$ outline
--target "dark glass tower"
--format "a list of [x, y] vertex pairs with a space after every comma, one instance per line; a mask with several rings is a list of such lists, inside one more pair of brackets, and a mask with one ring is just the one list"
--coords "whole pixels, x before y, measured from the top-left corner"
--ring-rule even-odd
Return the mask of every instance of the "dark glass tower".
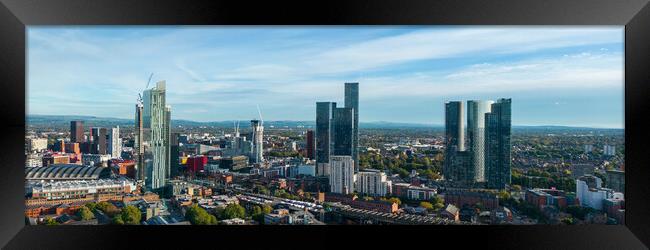
[[[331, 129], [332, 110], [337, 107], [335, 102], [316, 102], [316, 129], [315, 133], [316, 147], [315, 157], [317, 165], [322, 164], [328, 164], [329, 162], [331, 139], [330, 135]], [[323, 171], [318, 171], [316, 175], [324, 175]], [[320, 168], [316, 168], [319, 169], [325, 170], [325, 166]]]
[[359, 170], [358, 152], [359, 142], [359, 133], [358, 129], [359, 121], [359, 83], [356, 82], [352, 83], [345, 83], [345, 108], [353, 108], [353, 121], [352, 144], [352, 158], [354, 162], [355, 172]]
[[180, 134], [178, 133], [171, 133], [170, 138], [170, 178], [175, 178], [173, 177], [179, 176], [180, 169], [179, 154], [180, 154], [179, 147], [179, 138]]
[[353, 152], [353, 144], [354, 122], [354, 112], [352, 108], [334, 108], [332, 114], [332, 150], [331, 154], [339, 156], [352, 156]]
[[92, 150], [91, 153], [96, 154], [106, 154], [107, 152], [107, 129], [105, 128], [98, 128], [96, 127], [91, 129], [92, 136], [93, 140]]
[[81, 121], [71, 121], [70, 128], [70, 141], [73, 142], [80, 143], [84, 142], [84, 140], [83, 135], [84, 137], [83, 122]]
[[443, 174], [447, 180], [457, 181], [459, 177], [457, 173], [461, 173], [456, 168], [461, 166], [454, 166], [453, 155], [454, 157], [456, 151], [465, 151], [464, 144], [464, 131], [463, 127], [464, 123], [464, 106], [462, 101], [453, 101], [445, 103], [445, 159], [443, 169]]
[[315, 147], [314, 141], [315, 141], [314, 135], [314, 131], [312, 130], [307, 130], [306, 137], [306, 157], [309, 159], [314, 159]]
[[485, 114], [485, 140], [486, 175], [488, 188], [497, 189], [502, 189], [511, 183], [511, 99], [502, 99], [491, 105], [491, 112]]

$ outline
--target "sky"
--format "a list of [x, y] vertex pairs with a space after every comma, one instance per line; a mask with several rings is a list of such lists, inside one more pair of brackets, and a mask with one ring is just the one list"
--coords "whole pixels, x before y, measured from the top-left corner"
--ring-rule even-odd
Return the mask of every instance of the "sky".
[[555, 125], [624, 128], [624, 26], [267, 26], [29, 26], [27, 37], [28, 48], [27, 113], [31, 115], [89, 115], [101, 117], [132, 118], [137, 97], [146, 87], [149, 76], [154, 73], [149, 89], [158, 81], [166, 80], [168, 104], [172, 106], [172, 118], [200, 121], [250, 120], [258, 117], [258, 104], [264, 120], [315, 121], [315, 102], [320, 101], [333, 101], [344, 105], [344, 82], [359, 82], [359, 118], [361, 122], [381, 121], [432, 124], [444, 124], [444, 102], [458, 100], [512, 98], [512, 120], [514, 125]]

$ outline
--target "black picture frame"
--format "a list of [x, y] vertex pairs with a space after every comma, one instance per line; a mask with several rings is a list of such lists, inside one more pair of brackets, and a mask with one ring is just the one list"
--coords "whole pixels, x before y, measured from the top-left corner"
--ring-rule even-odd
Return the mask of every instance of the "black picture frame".
[[[449, 0], [427, 1], [423, 0], [309, 1], [292, 2], [288, 1], [180, 1], [142, 0], [138, 1], [94, 0], [0, 0], [0, 103], [2, 140], [0, 154], [1, 171], [0, 178], [0, 244], [8, 249], [45, 248], [80, 248], [87, 249], [129, 247], [151, 244], [173, 247], [191, 248], [195, 245], [207, 245], [211, 248], [239, 246], [247, 248], [257, 245], [271, 248], [292, 246], [297, 247], [344, 247], [351, 246], [412, 247], [415, 242], [432, 248], [450, 244], [455, 247], [550, 249], [560, 248], [619, 249], [646, 249], [650, 242], [650, 208], [649, 204], [650, 192], [648, 164], [650, 133], [650, 123], [644, 118], [649, 117], [650, 46], [650, 6], [647, 0], [507, 0], [499, 1], [469, 0], [459, 1]], [[195, 25], [211, 24], [226, 25], [544, 25], [625, 25], [625, 84], [626, 202], [626, 225], [614, 226], [597, 225], [573, 226], [382, 226], [347, 227], [332, 226], [314, 227], [293, 226], [289, 227], [241, 226], [214, 227], [184, 226], [72, 226], [64, 227], [24, 226], [24, 152], [26, 77], [26, 25]]]

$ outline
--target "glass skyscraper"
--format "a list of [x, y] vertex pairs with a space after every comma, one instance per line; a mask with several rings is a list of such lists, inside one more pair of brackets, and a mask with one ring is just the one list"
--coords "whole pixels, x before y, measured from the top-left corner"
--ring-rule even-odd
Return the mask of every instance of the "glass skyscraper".
[[491, 104], [491, 112], [485, 114], [485, 140], [486, 160], [485, 162], [488, 188], [499, 189], [503, 189], [506, 185], [511, 183], [511, 99], [505, 99], [501, 98], [495, 103]]
[[487, 100], [469, 100], [467, 103], [467, 127], [468, 147], [471, 152], [472, 164], [469, 174], [474, 181], [481, 182], [485, 182], [485, 113], [489, 113], [491, 110], [491, 105], [495, 101]]
[[332, 114], [332, 138], [331, 136], [332, 144], [332, 150], [331, 155], [345, 155], [352, 156], [353, 152], [353, 144], [354, 122], [354, 112], [352, 108], [334, 108]]
[[135, 107], [135, 119], [134, 142], [134, 154], [136, 161], [136, 167], [138, 176], [138, 180], [145, 182], [146, 173], [144, 161], [145, 146], [144, 145], [144, 136], [143, 117], [143, 113], [144, 105], [140, 99]]
[[345, 83], [345, 108], [353, 108], [353, 120], [352, 143], [352, 158], [354, 161], [355, 168], [355, 172], [359, 170], [359, 158], [358, 154], [359, 140], [359, 133], [358, 129], [359, 123], [359, 85], [358, 81], [353, 83]]
[[331, 144], [331, 135], [330, 137], [331, 128], [332, 110], [337, 107], [335, 102], [316, 102], [316, 129], [315, 133], [316, 147], [315, 157], [317, 166], [316, 171], [316, 175], [319, 176], [327, 175], [329, 167], [328, 165], [329, 161]]
[[260, 121], [261, 120], [251, 120], [251, 124], [252, 134], [251, 140], [253, 144], [253, 149], [251, 155], [251, 162], [254, 163], [261, 163], [263, 160], [263, 126]]
[[443, 167], [443, 174], [447, 180], [457, 180], [459, 177], [457, 173], [459, 173], [458, 169], [453, 169], [459, 167], [453, 165], [453, 161], [452, 157], [454, 156], [456, 151], [465, 151], [464, 144], [465, 139], [464, 136], [464, 106], [462, 101], [451, 101], [446, 103], [445, 104], [445, 159]]
[[160, 189], [164, 187], [167, 176], [168, 178], [169, 162], [169, 137], [170, 108], [166, 106], [165, 93], [166, 95], [165, 81], [159, 81], [155, 87], [144, 91], [143, 96], [142, 122], [143, 132], [144, 159], [144, 168], [146, 172], [145, 183], [146, 190], [153, 191], [161, 191]]

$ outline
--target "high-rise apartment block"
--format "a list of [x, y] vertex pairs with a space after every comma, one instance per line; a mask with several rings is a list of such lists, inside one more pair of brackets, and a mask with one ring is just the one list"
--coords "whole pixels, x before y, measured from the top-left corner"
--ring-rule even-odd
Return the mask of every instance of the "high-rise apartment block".
[[352, 83], [345, 83], [345, 108], [351, 108], [353, 112], [352, 146], [352, 158], [355, 164], [355, 171], [359, 171], [359, 158], [358, 154], [359, 140], [359, 132], [358, 128], [359, 124], [359, 82], [354, 82]]
[[71, 121], [70, 128], [70, 141], [79, 143], [84, 142], [84, 137], [83, 122], [81, 121]]
[[445, 147], [446, 151], [444, 164], [443, 167], [443, 173], [446, 179], [452, 181], [459, 181], [460, 166], [454, 166], [452, 163], [452, 158], [456, 153], [458, 151], [465, 151], [464, 144], [465, 140], [464, 135], [464, 104], [460, 101], [452, 101], [445, 103]]
[[259, 163], [263, 162], [263, 131], [264, 129], [262, 124], [260, 120], [251, 120], [252, 138], [251, 140], [253, 144], [253, 147], [251, 155], [251, 162], [254, 163]]
[[[145, 189], [153, 191], [159, 191], [164, 187], [167, 176], [168, 177], [170, 168], [169, 163], [169, 138], [170, 109], [166, 104], [166, 90], [165, 81], [159, 81], [154, 88], [145, 90], [143, 94], [141, 119], [142, 121], [142, 145], [144, 148], [144, 155], [143, 164], [145, 172]], [[136, 110], [136, 127], [138, 126], [138, 119], [140, 118], [137, 113], [140, 111], [138, 107]]]
[[446, 150], [443, 171], [446, 180], [450, 181], [450, 185], [471, 187], [479, 183], [487, 183], [487, 188], [501, 189], [510, 183], [511, 146], [510, 142], [511, 132], [511, 99], [500, 99], [496, 103], [492, 101], [474, 100], [467, 101], [467, 133], [465, 134], [464, 114], [465, 112], [463, 102], [458, 101], [446, 102], [445, 107], [445, 144]]
[[369, 169], [357, 172], [356, 177], [355, 191], [362, 194], [373, 196], [385, 196], [391, 193], [392, 182], [389, 180], [387, 180], [387, 175], [379, 170]]
[[359, 136], [358, 128], [359, 120], [359, 96], [358, 83], [345, 83], [345, 107], [336, 107], [336, 102], [316, 102], [316, 132], [315, 130], [316, 147], [315, 155], [316, 161], [316, 172], [318, 176], [327, 176], [328, 163], [331, 155], [347, 155], [351, 157], [355, 165], [354, 172], [358, 171], [358, 158]]
[[472, 167], [469, 172], [469, 178], [473, 178], [474, 181], [479, 182], [485, 181], [485, 114], [490, 112], [493, 101], [471, 100], [467, 102], [467, 127], [468, 147], [471, 152]]
[[329, 169], [329, 163], [331, 151], [331, 134], [332, 126], [331, 122], [333, 109], [337, 108], [335, 102], [316, 102], [316, 129], [315, 133], [316, 147], [315, 155], [316, 165], [316, 176], [327, 176]]
[[331, 124], [332, 122], [331, 138], [332, 142], [331, 150], [333, 155], [348, 155], [353, 157], [353, 144], [354, 122], [354, 110], [351, 108], [334, 108], [332, 113], [332, 117]]
[[485, 163], [486, 167], [486, 176], [489, 188], [502, 189], [511, 183], [511, 99], [502, 99], [491, 105], [491, 112], [485, 114], [486, 146], [486, 159]]
[[112, 158], [121, 158], [122, 145], [122, 141], [120, 137], [119, 126], [118, 126], [114, 128], [111, 128], [109, 133], [108, 134], [108, 145], [107, 149], [108, 151], [107, 153], [111, 155]]
[[306, 135], [306, 141], [305, 145], [306, 149], [306, 157], [309, 159], [314, 159], [315, 157], [315, 144], [314, 131], [312, 130], [307, 130]]
[[331, 155], [329, 164], [330, 168], [329, 174], [330, 190], [333, 193], [350, 194], [354, 192], [355, 175], [354, 172], [354, 164], [351, 156], [348, 155], [344, 156]]

